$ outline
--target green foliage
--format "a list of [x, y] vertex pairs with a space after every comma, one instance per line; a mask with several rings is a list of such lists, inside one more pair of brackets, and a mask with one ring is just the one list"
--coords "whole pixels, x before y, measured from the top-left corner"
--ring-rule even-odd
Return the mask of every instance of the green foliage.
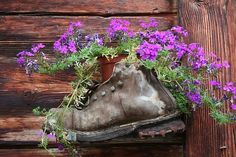
[[33, 112], [34, 115], [39, 116], [43, 116], [47, 115], [48, 112], [47, 111], [45, 108], [41, 109], [41, 107], [37, 106], [39, 107], [34, 108], [32, 112]]
[[93, 43], [88, 47], [86, 47], [81, 50], [80, 54], [80, 58], [83, 60], [93, 60], [95, 58], [102, 56], [110, 57], [114, 57], [117, 56], [118, 52], [114, 49], [110, 47], [104, 46], [99, 46], [95, 43]]
[[79, 53], [72, 53], [74, 54], [70, 54], [65, 57], [60, 58], [56, 58], [55, 62], [51, 63], [49, 63], [45, 64], [45, 62], [41, 63], [39, 69], [39, 73], [51, 74], [55, 74], [56, 72], [65, 70], [73, 66], [75, 62], [77, 62], [79, 58]]
[[120, 45], [115, 48], [117, 52], [122, 53], [129, 54], [135, 51], [135, 50], [140, 43], [140, 40], [136, 38], [129, 38], [124, 41], [122, 41], [118, 44]]
[[211, 110], [210, 116], [211, 115], [219, 124], [223, 124], [230, 123], [232, 122], [229, 115], [218, 110]]

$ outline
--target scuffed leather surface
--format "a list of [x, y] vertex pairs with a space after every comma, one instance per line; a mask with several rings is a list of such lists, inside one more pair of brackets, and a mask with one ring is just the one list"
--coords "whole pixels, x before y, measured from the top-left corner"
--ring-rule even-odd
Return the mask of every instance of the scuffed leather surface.
[[[150, 72], [144, 69], [134, 65], [128, 66], [122, 63], [116, 64], [112, 75], [110, 79], [102, 84], [94, 91], [93, 95], [89, 98], [88, 102], [88, 106], [82, 110], [73, 109], [69, 110], [63, 120], [66, 128], [81, 131], [92, 131], [130, 123], [153, 118], [164, 115], [170, 114], [176, 111], [176, 105], [174, 100], [171, 95]], [[62, 112], [61, 109], [53, 109], [53, 112]]]

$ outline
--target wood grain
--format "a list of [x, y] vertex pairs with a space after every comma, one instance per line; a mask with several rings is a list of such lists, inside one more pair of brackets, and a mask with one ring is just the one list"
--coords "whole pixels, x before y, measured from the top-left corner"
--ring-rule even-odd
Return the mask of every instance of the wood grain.
[[80, 153], [82, 157], [93, 157], [91, 156], [98, 157], [131, 157], [129, 156], [138, 157], [182, 157], [183, 155], [183, 150], [182, 146], [178, 145], [160, 145], [157, 144], [149, 146], [147, 145], [139, 145], [122, 147], [116, 146], [118, 147], [106, 147], [106, 149], [97, 147], [93, 148], [81, 148]]
[[35, 1], [29, 0], [8, 0], [0, 2], [0, 13], [33, 13], [37, 12], [42, 13], [46, 13], [51, 12], [59, 14], [59, 13], [76, 14], [108, 15], [119, 14], [130, 13], [134, 14], [147, 13], [153, 14], [157, 13], [170, 12], [176, 12], [176, 4], [177, 0], [121, 0], [85, 0], [87, 1], [81, 0], [56, 0], [58, 1], [50, 0], [33, 0]]
[[[33, 157], [31, 156], [38, 157], [52, 157], [46, 150], [40, 149], [34, 148], [36, 149], [16, 149], [12, 148], [14, 149], [0, 149], [0, 156], [9, 157]], [[52, 149], [48, 149], [53, 152], [56, 157], [63, 157], [68, 156], [66, 152], [62, 151], [60, 151], [56, 148], [50, 148]]]
[[[42, 134], [42, 130], [41, 130], [43, 122], [44, 122], [44, 117], [37, 117], [31, 114], [27, 113], [24, 117], [16, 116], [18, 115], [13, 115], [10, 117], [0, 117], [0, 126], [1, 124], [0, 133], [0, 148], [4, 147], [7, 148], [14, 146], [21, 147], [25, 147], [27, 144], [27, 147], [31, 146], [37, 147], [41, 139]], [[150, 137], [140, 138], [137, 132], [135, 132], [126, 136], [120, 137], [105, 141], [99, 142], [83, 142], [79, 144], [82, 147], [89, 147], [93, 146], [94, 147], [101, 146], [122, 145], [126, 145], [149, 144], [157, 144], [182, 145], [183, 139], [183, 135], [180, 130], [180, 132], [176, 133], [167, 133], [165, 137], [163, 137], [160, 135], [154, 137]], [[57, 139], [53, 138], [49, 140], [51, 145], [55, 144], [56, 140]], [[140, 129], [141, 132], [144, 129]], [[22, 110], [22, 114], [24, 114], [23, 112]]]
[[[137, 157], [168, 157], [166, 156], [173, 157], [181, 157], [183, 154], [182, 150], [182, 146], [176, 145], [170, 145], [167, 147], [164, 145], [158, 145], [144, 146], [138, 145], [140, 146], [135, 145], [137, 146], [129, 146], [123, 147], [115, 146], [117, 147], [112, 146], [106, 147], [107, 148], [101, 147], [80, 148], [79, 151], [80, 156], [85, 157], [112, 157], [110, 156], [117, 157], [130, 157], [130, 155]], [[35, 149], [0, 149], [0, 156], [9, 157], [32, 157], [30, 156], [39, 157], [50, 157], [50, 154], [46, 151], [42, 149], [38, 149], [34, 148]], [[56, 148], [54, 148], [48, 149], [53, 152], [57, 157], [62, 156], [68, 156], [66, 152], [57, 150]]]
[[37, 105], [42, 106], [48, 108], [57, 106], [65, 95], [70, 92], [71, 88], [69, 84], [75, 77], [72, 75], [70, 70], [64, 72], [60, 72], [54, 76], [50, 76], [43, 74], [35, 74], [31, 77], [27, 76], [23, 68], [17, 66], [15, 57], [7, 57], [0, 55], [0, 67], [1, 65], [0, 74], [0, 106], [1, 108], [0, 113], [0, 117], [4, 115], [10, 115], [10, 113], [14, 113], [14, 115], [20, 115], [22, 110], [24, 110], [24, 113], [31, 112], [33, 108], [37, 106]]
[[[9, 61], [12, 60], [12, 59], [16, 60], [16, 57], [15, 59], [17, 53], [23, 50], [27, 50], [31, 48], [33, 44], [41, 43], [36, 41], [34, 42], [27, 42], [15, 41], [11, 42], [5, 41], [4, 42], [0, 42], [0, 55], [2, 59], [1, 59], [2, 61], [4, 56], [5, 57], [4, 59]], [[43, 50], [50, 55], [51, 53], [53, 56], [53, 42], [48, 42], [44, 41], [46, 42], [42, 42], [46, 45], [44, 49]], [[9, 63], [11, 62], [7, 62]]]
[[[207, 0], [203, 1], [183, 0], [179, 0], [179, 16], [180, 24], [186, 28], [189, 31], [190, 35], [188, 42], [200, 42], [206, 50], [216, 52], [216, 54], [224, 60], [228, 60], [231, 65], [231, 69], [222, 73], [219, 79], [224, 82], [229, 81], [236, 81], [236, 65], [235, 67], [236, 56], [236, 0]], [[188, 119], [186, 137], [186, 157], [232, 157], [236, 156], [236, 124], [228, 125], [219, 125], [209, 117], [209, 112], [206, 108], [202, 108], [193, 113], [192, 117]], [[229, 111], [230, 109], [229, 104], [227, 104], [223, 111]]]
[[[42, 133], [42, 129], [41, 129], [45, 118], [43, 117], [34, 116], [31, 112], [31, 114], [26, 111], [21, 111], [22, 115], [20, 116], [14, 115], [10, 112], [11, 116], [7, 117], [8, 116], [0, 117], [0, 127], [1, 125], [0, 132], [0, 148], [10, 148], [14, 147], [19, 148], [32, 148], [32, 147], [36, 148], [40, 142], [41, 141]], [[54, 145], [55, 147], [56, 139], [54, 138], [50, 138], [50, 145]]]
[[[111, 19], [116, 17], [109, 18], [105, 18], [97, 16], [77, 16], [79, 17], [71, 16], [0, 16], [0, 42], [18, 42], [16, 41], [25, 42], [37, 42], [35, 41], [44, 42], [51, 42], [58, 38], [66, 29], [69, 25], [70, 22], [75, 21], [80, 21], [84, 25], [83, 29], [85, 34], [90, 33], [104, 33], [108, 27]], [[173, 25], [176, 21], [176, 17], [173, 15], [165, 17], [155, 17], [155, 19], [159, 21], [159, 26], [160, 30], [166, 29]], [[121, 17], [120, 18], [128, 20], [132, 23], [131, 29], [138, 30], [139, 28], [139, 20], [147, 20], [150, 18], [146, 16], [128, 17]]]

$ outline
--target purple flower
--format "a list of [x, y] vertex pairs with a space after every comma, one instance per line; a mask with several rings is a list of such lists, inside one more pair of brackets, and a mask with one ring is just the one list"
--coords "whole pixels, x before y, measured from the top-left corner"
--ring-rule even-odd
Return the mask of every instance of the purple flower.
[[73, 53], [77, 52], [76, 48], [76, 44], [75, 41], [70, 40], [68, 43], [68, 49]]
[[231, 89], [231, 93], [234, 95], [236, 95], [236, 87], [235, 86]]
[[66, 32], [65, 31], [58, 40], [54, 42], [54, 50], [62, 54], [66, 54], [70, 52], [74, 53], [77, 52], [77, 46], [82, 47], [82, 43], [81, 45], [80, 41], [82, 37], [82, 36], [79, 30], [81, 28], [82, 24], [79, 22], [71, 22]]
[[102, 39], [101, 38], [97, 38], [96, 40], [95, 38], [95, 42], [99, 45], [97, 46], [103, 46], [103, 44], [104, 44]]
[[210, 57], [214, 59], [217, 58], [216, 54], [212, 52], [210, 53]]
[[164, 49], [168, 51], [171, 50], [173, 50], [175, 48], [174, 44], [171, 44], [164, 46]]
[[90, 35], [86, 35], [85, 38], [86, 41], [89, 42], [93, 40], [92, 36], [91, 38]]
[[236, 95], [233, 95], [233, 99], [236, 100]]
[[233, 82], [227, 82], [225, 86], [224, 85], [223, 90], [228, 92], [232, 92], [233, 88], [234, 90]]
[[216, 81], [217, 80], [213, 80], [211, 82], [210, 80], [210, 84], [214, 87], [219, 88], [221, 88], [220, 82]]
[[192, 51], [197, 49], [198, 46], [199, 48], [199, 44], [197, 43], [190, 43], [192, 44], [188, 44], [190, 45], [188, 46], [191, 51], [192, 49]]
[[24, 57], [19, 57], [17, 60], [18, 65], [23, 66], [24, 66], [24, 65], [26, 61]]
[[81, 28], [82, 24], [79, 22], [71, 22], [67, 30], [68, 31], [64, 33], [64, 36], [69, 36], [73, 35], [74, 31], [77, 29]]
[[58, 151], [59, 150], [64, 150], [64, 145], [62, 144], [57, 144]]
[[111, 39], [114, 38], [118, 38], [116, 37], [121, 36], [125, 34], [126, 33], [128, 33], [128, 28], [130, 24], [130, 22], [126, 20], [118, 19], [112, 19], [109, 26], [108, 30], [107, 30], [109, 38]]
[[39, 137], [43, 137], [44, 136], [44, 132], [42, 131], [37, 131], [36, 133]]
[[201, 95], [199, 91], [195, 90], [195, 91], [186, 92], [188, 93], [186, 94], [188, 99], [193, 103], [197, 105], [201, 105], [202, 103]]
[[195, 80], [194, 79], [193, 84], [197, 85], [201, 85], [201, 82], [199, 80]]
[[54, 50], [59, 51], [60, 50], [62, 45], [60, 40], [58, 40], [54, 42]]
[[171, 63], [171, 69], [174, 69], [180, 66], [181, 65], [180, 62], [175, 62], [175, 61]]
[[74, 31], [73, 23], [71, 23], [68, 28], [66, 34], [63, 35], [69, 36], [73, 35]]
[[89, 35], [85, 36], [85, 40], [87, 41], [87, 47], [91, 45], [93, 42], [97, 44], [99, 46], [103, 46], [104, 44], [104, 42], [102, 38], [98, 36], [100, 35], [97, 34], [95, 34], [92, 36]]
[[189, 46], [183, 43], [175, 42], [174, 46], [175, 45], [176, 52], [177, 50], [176, 55], [177, 59], [181, 59], [185, 54], [192, 54], [192, 51], [187, 47]]
[[46, 136], [50, 139], [55, 139], [55, 137], [56, 139], [55, 134], [51, 133]]
[[158, 22], [153, 18], [150, 18], [148, 22], [146, 22], [142, 20], [140, 22], [140, 26], [145, 29], [156, 28], [158, 26]]
[[172, 31], [182, 35], [184, 36], [188, 36], [188, 32], [185, 30], [183, 29], [185, 28], [178, 26], [173, 27], [171, 29]]
[[185, 48], [185, 49], [187, 53], [188, 60], [188, 64], [192, 67], [192, 69], [196, 71], [197, 70], [199, 70], [203, 68], [206, 68], [208, 64], [208, 60], [206, 58], [205, 54], [204, 49], [197, 44], [195, 43], [188, 45], [188, 48]]
[[145, 41], [139, 46], [139, 49], [135, 52], [140, 55], [142, 60], [150, 59], [148, 60], [153, 61], [156, 59], [158, 52], [162, 50], [162, 47], [158, 44], [151, 44]]
[[232, 110], [236, 110], [236, 104], [231, 104], [231, 108]]
[[67, 32], [64, 32], [64, 34], [62, 34], [59, 40], [60, 41], [66, 41], [69, 36]]
[[65, 45], [61, 46], [59, 53], [60, 52], [62, 54], [67, 54], [68, 52], [68, 47]]
[[181, 50], [176, 53], [178, 59], [181, 59], [185, 53], [185, 51]]
[[170, 31], [156, 31], [156, 32], [149, 34], [148, 37], [149, 38], [153, 40], [153, 38], [160, 44], [164, 46], [164, 45], [166, 46], [170, 44], [173, 45], [176, 41], [176, 36], [174, 36], [174, 34]]
[[131, 38], [132, 38], [136, 35], [135, 34], [133, 31], [129, 31], [131, 32], [128, 32], [128, 36]]
[[57, 40], [54, 44], [54, 50], [57, 51], [62, 54], [66, 54], [70, 51], [69, 50], [72, 52], [75, 51], [76, 53], [76, 49], [75, 45], [73, 45], [72, 41], [69, 46], [69, 47], [66, 45], [61, 43], [61, 40]]
[[28, 60], [28, 61], [25, 65], [25, 70], [27, 75], [31, 75], [33, 72], [38, 71], [39, 67], [38, 62], [37, 64], [37, 60], [30, 60], [32, 59]]
[[78, 28], [81, 28], [82, 26], [81, 22], [77, 21], [79, 22], [74, 22], [73, 25]]
[[222, 68], [222, 64], [215, 61], [210, 64], [210, 68], [213, 70], [220, 70], [218, 69]]
[[28, 51], [25, 50], [20, 52], [15, 56], [20, 57], [33, 57], [34, 55], [34, 54]]
[[31, 49], [33, 53], [36, 53], [41, 49], [45, 47], [45, 45], [41, 43], [34, 45]]
[[229, 68], [230, 66], [228, 62], [229, 61], [223, 61], [222, 66], [226, 68]]

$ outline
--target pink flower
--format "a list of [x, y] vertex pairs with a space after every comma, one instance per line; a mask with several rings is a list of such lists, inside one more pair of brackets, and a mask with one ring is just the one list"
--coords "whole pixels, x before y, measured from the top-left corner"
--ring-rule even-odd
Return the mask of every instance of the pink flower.
[[234, 99], [236, 100], [236, 95], [234, 95], [233, 98]]
[[229, 61], [223, 61], [222, 66], [226, 68], [229, 68], [230, 66], [228, 62]]
[[231, 92], [233, 88], [233, 82], [227, 82], [225, 86], [223, 88], [224, 91]]
[[56, 137], [55, 134], [51, 133], [46, 136], [50, 139], [52, 139]]
[[217, 80], [214, 80], [210, 81], [210, 84], [214, 87], [220, 88], [221, 86], [220, 87], [220, 82], [215, 81]]
[[231, 108], [232, 110], [236, 110], [236, 104], [231, 104]]

